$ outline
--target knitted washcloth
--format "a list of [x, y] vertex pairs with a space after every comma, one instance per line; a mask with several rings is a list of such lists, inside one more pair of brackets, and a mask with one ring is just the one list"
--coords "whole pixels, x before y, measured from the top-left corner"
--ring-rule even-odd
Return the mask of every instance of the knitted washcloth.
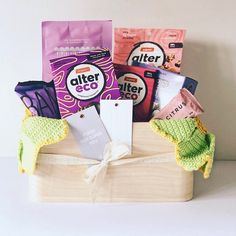
[[18, 168], [21, 173], [26, 172], [31, 175], [34, 172], [39, 151], [42, 146], [52, 144], [60, 141], [64, 139], [68, 133], [69, 129], [67, 122], [64, 120], [58, 119], [54, 119], [42, 117], [36, 116], [38, 117], [27, 117], [23, 120], [22, 125], [18, 151]]
[[167, 138], [171, 141], [176, 145], [176, 160], [178, 164], [188, 171], [198, 170], [199, 169], [203, 171], [204, 178], [208, 178], [210, 174], [213, 162], [214, 153], [215, 147], [215, 135], [208, 133], [198, 118], [187, 118], [185, 119], [179, 119], [165, 120], [151, 119], [150, 124], [151, 128], [156, 132]]

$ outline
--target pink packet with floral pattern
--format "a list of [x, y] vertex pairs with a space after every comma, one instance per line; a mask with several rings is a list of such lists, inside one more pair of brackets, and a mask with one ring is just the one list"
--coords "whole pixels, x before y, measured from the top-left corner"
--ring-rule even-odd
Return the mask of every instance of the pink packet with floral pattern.
[[156, 29], [134, 28], [115, 28], [115, 36], [114, 59], [114, 63], [121, 64], [133, 65], [134, 62], [144, 63], [147, 64], [174, 72], [180, 73], [181, 60], [182, 60], [183, 43], [185, 35], [185, 30], [179, 29]]
[[154, 118], [159, 119], [168, 119], [166, 120], [173, 119], [181, 119], [191, 117], [195, 117], [203, 113], [204, 111], [202, 107], [197, 100], [188, 90], [184, 88], [185, 89], [181, 89], [179, 93], [162, 109], [154, 114]]

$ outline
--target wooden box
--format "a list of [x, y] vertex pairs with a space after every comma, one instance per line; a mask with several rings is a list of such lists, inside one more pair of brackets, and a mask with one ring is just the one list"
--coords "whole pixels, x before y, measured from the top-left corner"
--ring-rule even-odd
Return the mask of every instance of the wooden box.
[[[193, 173], [184, 171], [181, 167], [177, 166], [175, 159], [175, 154], [174, 145], [159, 135], [155, 134], [150, 128], [148, 123], [134, 123], [133, 128], [133, 152], [132, 156], [127, 163], [120, 165], [109, 165], [106, 177], [95, 198], [91, 196], [91, 186], [84, 181], [85, 172], [88, 166], [82, 163], [76, 164], [70, 161], [79, 159], [79, 149], [71, 133], [66, 139], [59, 143], [45, 147], [41, 151], [35, 174], [30, 177], [30, 195], [32, 200], [36, 201], [93, 202], [146, 202], [169, 201], [186, 201], [192, 199], [193, 189]], [[139, 158], [139, 160], [132, 162], [133, 158]], [[67, 159], [67, 164], [64, 163]]]

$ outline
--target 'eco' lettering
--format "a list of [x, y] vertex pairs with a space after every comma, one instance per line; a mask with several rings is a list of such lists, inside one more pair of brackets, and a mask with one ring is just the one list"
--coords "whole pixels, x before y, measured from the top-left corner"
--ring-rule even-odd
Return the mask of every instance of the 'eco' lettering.
[[146, 95], [146, 87], [145, 83], [142, 78], [135, 74], [131, 73], [127, 73], [118, 78], [119, 87], [120, 89], [122, 98], [126, 99], [130, 99], [134, 100], [134, 106], [137, 105], [143, 101]]
[[92, 64], [80, 64], [76, 66], [75, 66], [71, 72], [69, 74], [67, 78], [67, 87], [70, 93], [76, 98], [82, 100], [89, 100], [99, 95], [101, 92], [104, 86], [105, 82], [105, 78], [103, 73], [100, 68]]

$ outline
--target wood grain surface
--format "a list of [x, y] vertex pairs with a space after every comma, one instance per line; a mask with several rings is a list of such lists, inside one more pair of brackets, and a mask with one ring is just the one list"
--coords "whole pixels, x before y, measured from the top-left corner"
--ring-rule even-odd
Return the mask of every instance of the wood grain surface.
[[[67, 138], [59, 143], [44, 147], [41, 151], [40, 158], [42, 162], [38, 164], [35, 174], [30, 177], [30, 191], [31, 199], [35, 201], [70, 202], [70, 201], [79, 202], [147, 202], [170, 201], [186, 201], [191, 199], [193, 194], [193, 176], [192, 172], [186, 172], [176, 164], [175, 159], [174, 145], [167, 140], [152, 132], [148, 123], [134, 123], [133, 128], [133, 154], [130, 158], [145, 157], [148, 159], [119, 165], [115, 165], [109, 166], [106, 177], [103, 184], [95, 194], [91, 194], [92, 187], [84, 181], [87, 165], [62, 165], [57, 163], [53, 163], [53, 157], [57, 156], [66, 158], [71, 156], [80, 158], [79, 149], [71, 133]], [[52, 163], [48, 164], [43, 163], [43, 159], [52, 157]], [[148, 158], [149, 156], [153, 156], [154, 158]]]

